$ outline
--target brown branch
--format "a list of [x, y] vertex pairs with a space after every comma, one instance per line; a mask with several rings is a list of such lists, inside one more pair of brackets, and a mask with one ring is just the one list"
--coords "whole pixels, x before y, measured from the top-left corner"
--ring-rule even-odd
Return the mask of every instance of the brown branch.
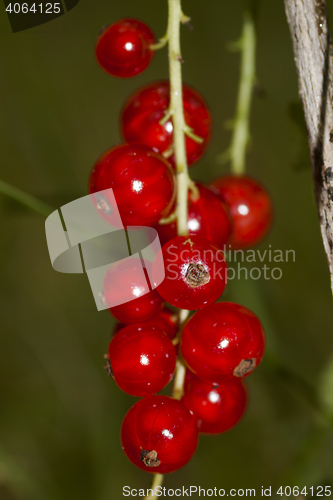
[[327, 17], [326, 4], [325, 0], [285, 0], [285, 7], [292, 38], [296, 66], [298, 71], [299, 91], [303, 106], [308, 133], [308, 138], [313, 171], [316, 199], [322, 236], [331, 278], [331, 286], [333, 291], [333, 52]]

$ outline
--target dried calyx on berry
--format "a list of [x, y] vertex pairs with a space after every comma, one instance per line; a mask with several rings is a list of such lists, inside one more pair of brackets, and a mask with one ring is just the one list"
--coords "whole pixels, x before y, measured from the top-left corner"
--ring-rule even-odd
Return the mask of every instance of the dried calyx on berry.
[[238, 365], [236, 367], [233, 372], [233, 375], [237, 377], [241, 378], [250, 373], [256, 368], [257, 363], [257, 359], [255, 358], [251, 358], [249, 359], [242, 359]]
[[155, 450], [149, 451], [145, 450], [141, 450], [140, 460], [148, 467], [158, 467], [161, 463], [159, 459], [158, 458], [157, 453]]
[[164, 262], [164, 266], [165, 276], [163, 282], [161, 279], [160, 255], [158, 254], [153, 265], [153, 278], [156, 283], [162, 282], [157, 289], [158, 293], [168, 302], [174, 306], [183, 309], [191, 310], [200, 309], [212, 303], [220, 297], [223, 292], [227, 282], [227, 265], [222, 250], [208, 240], [195, 236], [180, 236], [171, 240], [162, 247], [161, 252]]
[[198, 263], [190, 263], [190, 264], [187, 269], [185, 277], [185, 280], [188, 285], [193, 288], [203, 285], [209, 282], [210, 280], [210, 275], [209, 273], [202, 264]]
[[109, 377], [112, 378], [114, 378], [110, 361], [108, 354], [106, 354], [103, 356], [105, 361], [104, 369]]

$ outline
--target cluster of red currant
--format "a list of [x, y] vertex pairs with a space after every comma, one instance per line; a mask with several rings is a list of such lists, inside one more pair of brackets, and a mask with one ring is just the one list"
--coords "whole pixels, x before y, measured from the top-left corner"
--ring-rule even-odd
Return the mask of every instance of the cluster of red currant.
[[[169, 82], [160, 81], [140, 89], [129, 98], [121, 113], [121, 129], [125, 143], [108, 150], [96, 163], [90, 176], [90, 194], [111, 188], [124, 226], [152, 226], [156, 228], [163, 244], [164, 280], [159, 279], [160, 267], [154, 264], [146, 271], [159, 286], [153, 290], [149, 287], [140, 259], [124, 260], [109, 269], [104, 280], [104, 292], [106, 303], [121, 302], [122, 283], [126, 281], [131, 287], [133, 300], [111, 307], [110, 311], [119, 322], [106, 356], [108, 372], [120, 388], [127, 393], [140, 398], [125, 416], [121, 432], [122, 447], [129, 459], [141, 469], [164, 474], [177, 470], [187, 463], [195, 452], [199, 432], [215, 434], [228, 430], [238, 422], [244, 413], [247, 401], [247, 394], [242, 379], [253, 371], [262, 359], [265, 343], [264, 333], [260, 321], [251, 311], [235, 303], [217, 302], [227, 284], [227, 265], [221, 248], [229, 243], [231, 248], [244, 248], [254, 245], [264, 237], [271, 223], [272, 213], [270, 198], [261, 185], [246, 176], [226, 176], [217, 180], [209, 187], [196, 183], [188, 196], [188, 236], [177, 236], [176, 217], [166, 225], [158, 222], [175, 212], [176, 187], [172, 116], [168, 116], [170, 93]], [[134, 19], [123, 19], [104, 29], [97, 40], [96, 57], [103, 69], [114, 76], [125, 77], [137, 75], [147, 67], [153, 56], [154, 35], [144, 23]], [[185, 121], [189, 131], [186, 141], [187, 162], [190, 166], [203, 155], [211, 135], [211, 115], [200, 93], [183, 84], [183, 102]], [[157, 395], [169, 382], [175, 373], [177, 357], [187, 368], [182, 399]], [[102, 217], [112, 222], [112, 199], [107, 199], [96, 205]], [[180, 325], [178, 313], [166, 306], [165, 301], [175, 308], [198, 311], [184, 325]]]

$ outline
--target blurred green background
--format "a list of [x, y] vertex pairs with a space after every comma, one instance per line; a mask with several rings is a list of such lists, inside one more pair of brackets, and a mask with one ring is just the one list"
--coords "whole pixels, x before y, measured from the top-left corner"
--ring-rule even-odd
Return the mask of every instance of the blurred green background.
[[[259, 249], [295, 249], [296, 261], [282, 264], [282, 280], [231, 280], [223, 298], [244, 304], [260, 316], [267, 332], [267, 354], [261, 366], [248, 381], [250, 402], [246, 418], [229, 433], [214, 438], [202, 436], [197, 453], [188, 466], [166, 478], [166, 487], [197, 485], [207, 488], [258, 488], [264, 487], [333, 485], [333, 339], [332, 330], [333, 310], [328, 272], [322, 244], [313, 193], [311, 171], [305, 136], [295, 117], [298, 88], [291, 43], [282, 0], [266, 0], [259, 3], [257, 71], [263, 97], [254, 97], [251, 123], [252, 141], [248, 157], [248, 173], [262, 180], [272, 194], [276, 211], [275, 227]], [[152, 477], [135, 468], [122, 453], [118, 433], [124, 414], [136, 399], [122, 393], [103, 372], [103, 360], [114, 324], [107, 310], [97, 313], [87, 279], [82, 275], [63, 275], [52, 270], [45, 241], [44, 218], [0, 194], [1, 252], [0, 477], [0, 500], [104, 500], [122, 497], [122, 486], [148, 488]], [[94, 59], [94, 45], [99, 27], [128, 15], [146, 20], [159, 38], [166, 30], [167, 0], [102, 0], [94, 1], [82, 0], [72, 11], [50, 23], [12, 35], [4, 9], [0, 12], [0, 76], [1, 178], [56, 207], [86, 194], [89, 171], [100, 154], [120, 141], [118, 115], [125, 98], [140, 85], [168, 76], [167, 50], [160, 50], [148, 70], [135, 79], [121, 80], [112, 78], [99, 69]], [[228, 147], [231, 138], [224, 125], [234, 114], [239, 72], [239, 54], [226, 51], [226, 44], [239, 38], [242, 24], [242, 2], [227, 0], [183, 0], [183, 9], [192, 19], [194, 30], [182, 29], [183, 65], [184, 80], [202, 91], [210, 106], [214, 121], [214, 135], [207, 155], [191, 171], [193, 177], [207, 181], [229, 169], [216, 163], [217, 156]]]

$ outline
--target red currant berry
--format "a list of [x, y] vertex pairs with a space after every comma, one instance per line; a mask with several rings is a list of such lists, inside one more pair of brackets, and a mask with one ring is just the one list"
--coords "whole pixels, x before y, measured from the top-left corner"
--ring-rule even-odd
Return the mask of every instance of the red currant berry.
[[[198, 183], [199, 196], [196, 200], [190, 190], [189, 192], [188, 215], [188, 224], [187, 226], [189, 234], [196, 235], [207, 239], [222, 248], [227, 244], [232, 231], [231, 220], [228, 208], [218, 195], [214, 193], [209, 189]], [[160, 238], [162, 244], [177, 236], [177, 220], [167, 224], [159, 224], [155, 226]]]
[[200, 309], [212, 303], [220, 297], [227, 283], [227, 265], [222, 251], [215, 245], [206, 239], [196, 236], [180, 236], [171, 240], [163, 246], [161, 250], [164, 262], [165, 274], [164, 280], [162, 281], [160, 261], [160, 254], [158, 254], [153, 264], [153, 279], [155, 283], [161, 283], [158, 287], [159, 294], [168, 302], [172, 305], [181, 309], [186, 309], [191, 310]]
[[222, 198], [229, 207], [233, 225], [233, 231], [230, 242], [231, 248], [240, 249], [253, 246], [260, 242], [266, 235], [271, 227], [273, 216], [273, 210], [270, 196], [261, 184], [249, 177], [245, 176], [233, 176], [232, 175], [222, 177], [214, 181], [213, 185], [217, 190]]
[[174, 347], [171, 341], [164, 332], [158, 328], [143, 323], [128, 326], [116, 334], [111, 341], [109, 346], [108, 355], [113, 378], [119, 387], [125, 392], [133, 396], [142, 397], [154, 394], [164, 388], [171, 379], [174, 373], [176, 361], [176, 356]]
[[[91, 173], [89, 188], [91, 194], [105, 189], [112, 188], [113, 192], [122, 221], [125, 226], [150, 226], [169, 213], [175, 198], [175, 181], [174, 174], [168, 162], [160, 155], [144, 145], [134, 144], [117, 146], [107, 151], [99, 158]], [[109, 196], [102, 206], [97, 205], [105, 219], [112, 223], [112, 213], [114, 202]]]
[[172, 340], [176, 337], [179, 327], [179, 316], [173, 310], [168, 307], [164, 305], [160, 312], [146, 322], [152, 326], [154, 325], [159, 328], [166, 333], [168, 337]]
[[[179, 318], [177, 314], [171, 309], [168, 306], [164, 305], [160, 311], [155, 315], [148, 320], [144, 322], [145, 325], [158, 328], [165, 332], [171, 341], [176, 337], [178, 331], [179, 323]], [[116, 332], [118, 332], [128, 325], [122, 323], [118, 323], [116, 328]]]
[[234, 303], [221, 302], [214, 304], [203, 310], [196, 313], [185, 326], [182, 337], [181, 349], [184, 358], [188, 366], [200, 379], [218, 383], [222, 382], [235, 376], [241, 378], [251, 373], [261, 361], [265, 347], [265, 340], [264, 333], [261, 323], [254, 313], [242, 306]]
[[229, 430], [238, 423], [244, 414], [247, 404], [247, 393], [244, 383], [240, 380], [235, 379], [218, 384], [203, 381], [199, 379], [189, 371], [186, 373], [185, 392], [182, 401], [197, 419], [198, 427], [200, 432], [208, 434], [218, 434]]
[[182, 402], [166, 396], [157, 395], [148, 397], [140, 400], [128, 411], [123, 422], [121, 432], [121, 439], [123, 450], [132, 463], [147, 472], [164, 474], [176, 471], [188, 463], [195, 451], [198, 443], [198, 431], [195, 417], [190, 412]]
[[129, 258], [111, 265], [106, 274], [104, 280], [104, 300], [111, 313], [117, 320], [127, 324], [141, 322], [145, 321], [159, 312], [163, 304], [163, 300], [156, 290], [151, 290], [148, 285], [149, 279], [146, 275], [146, 271], [143, 267], [140, 259]]
[[[128, 143], [139, 142], [148, 145], [160, 153], [165, 152], [170, 149], [173, 143], [173, 128], [172, 119], [167, 120], [163, 125], [159, 123], [163, 118], [169, 107], [170, 98], [169, 81], [160, 81], [151, 84], [138, 90], [130, 96], [123, 109], [121, 119], [122, 135]], [[188, 165], [191, 165], [201, 157], [206, 149], [211, 135], [211, 118], [206, 104], [201, 95], [195, 90], [187, 85], [183, 85], [183, 95], [184, 115], [186, 124], [193, 129], [194, 133], [204, 140], [201, 144], [186, 136], [186, 148]], [[174, 165], [174, 156], [171, 151], [170, 162]]]
[[108, 73], [117, 77], [130, 77], [138, 75], [146, 69], [153, 57], [154, 51], [150, 50], [150, 45], [155, 43], [155, 36], [149, 27], [144, 23], [136, 19], [128, 18], [119, 20], [113, 24], [106, 27], [101, 33], [98, 38], [95, 50], [97, 60], [101, 67]]

